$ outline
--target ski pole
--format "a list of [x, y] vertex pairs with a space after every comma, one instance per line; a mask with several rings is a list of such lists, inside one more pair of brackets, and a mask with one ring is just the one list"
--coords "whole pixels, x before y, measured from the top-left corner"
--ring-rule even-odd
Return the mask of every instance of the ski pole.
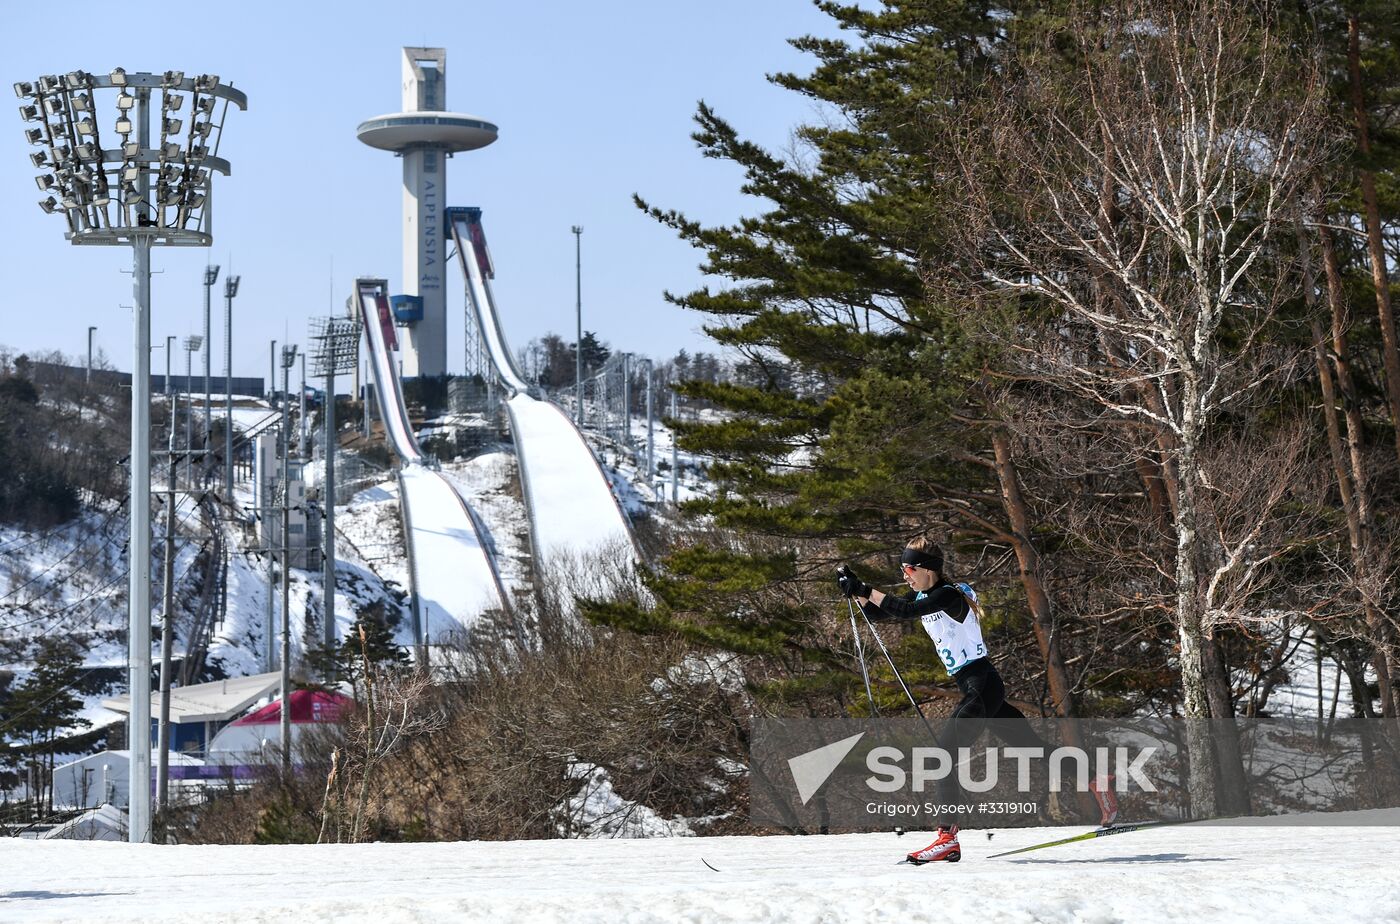
[[855, 607], [852, 599], [847, 597], [855, 650], [861, 669], [867, 695], [873, 713], [878, 715], [878, 710], [874, 702], [868, 670], [864, 656], [855, 615]]
[[861, 615], [899, 683], [932, 737], [937, 742], [938, 737], [907, 685], [878, 633], [862, 608]]

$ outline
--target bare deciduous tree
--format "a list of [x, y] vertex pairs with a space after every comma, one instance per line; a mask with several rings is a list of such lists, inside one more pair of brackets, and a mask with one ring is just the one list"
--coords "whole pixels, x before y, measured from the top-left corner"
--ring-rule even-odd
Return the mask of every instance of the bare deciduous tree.
[[[1150, 431], [1171, 504], [1175, 612], [1185, 713], [1200, 720], [1212, 715], [1208, 678], [1210, 594], [1239, 565], [1202, 530], [1210, 429], [1222, 412], [1244, 406], [1267, 382], [1292, 373], [1298, 358], [1264, 348], [1263, 337], [1293, 289], [1289, 263], [1275, 243], [1292, 225], [1291, 202], [1328, 151], [1321, 140], [1323, 88], [1314, 62], [1280, 39], [1268, 4], [1215, 0], [1135, 0], [1109, 9], [1085, 7], [1069, 16], [1070, 32], [1012, 55], [994, 99], [968, 125], [959, 161], [968, 190], [969, 268], [987, 296], [1003, 301], [1014, 296], [1040, 308], [1039, 321], [1020, 319], [1008, 346], [1024, 357], [1024, 369], [1058, 388], [1094, 402], [1124, 423]], [[1216, 758], [1201, 722], [1189, 739], [1191, 808], [1201, 817], [1214, 812]]]

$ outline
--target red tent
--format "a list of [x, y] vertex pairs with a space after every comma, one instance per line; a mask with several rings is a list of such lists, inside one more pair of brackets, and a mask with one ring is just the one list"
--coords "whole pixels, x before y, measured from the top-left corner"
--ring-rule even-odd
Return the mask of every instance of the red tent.
[[[339, 693], [316, 690], [295, 690], [290, 694], [291, 704], [291, 720], [292, 724], [330, 722], [337, 721], [343, 712], [353, 706], [353, 700]], [[278, 701], [261, 708], [231, 724], [237, 726], [281, 723], [281, 702]]]
[[[209, 746], [209, 757], [237, 763], [266, 763], [268, 758], [265, 752], [268, 747], [276, 747], [280, 739], [281, 703], [274, 702], [234, 722], [220, 730]], [[290, 728], [293, 746], [297, 745], [303, 731], [316, 724], [334, 722], [353, 706], [353, 700], [339, 693], [309, 690], [296, 690], [291, 693], [291, 711]]]

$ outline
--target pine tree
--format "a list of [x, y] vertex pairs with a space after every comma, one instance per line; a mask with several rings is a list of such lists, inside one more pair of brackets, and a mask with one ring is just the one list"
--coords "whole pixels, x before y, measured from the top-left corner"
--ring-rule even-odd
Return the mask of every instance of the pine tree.
[[734, 226], [709, 228], [638, 198], [638, 206], [707, 254], [704, 270], [731, 282], [722, 292], [704, 289], [668, 300], [713, 318], [705, 332], [745, 356], [744, 381], [715, 382], [692, 368], [678, 391], [690, 401], [710, 403], [728, 412], [720, 422], [671, 421], [683, 448], [711, 457], [715, 496], [688, 506], [725, 532], [715, 541], [676, 551], [650, 580], [659, 607], [650, 613], [611, 605], [590, 608], [593, 618], [646, 631], [680, 631], [700, 643], [773, 657], [780, 666], [780, 688], [847, 692], [855, 676], [830, 618], [839, 605], [831, 582], [831, 567], [842, 557], [870, 555], [888, 580], [893, 552], [926, 527], [944, 525], [963, 543], [1005, 537], [994, 476], [979, 454], [990, 455], [989, 431], [965, 423], [985, 416], [979, 378], [985, 358], [969, 342], [949, 305], [931, 297], [923, 279], [945, 231], [943, 188], [923, 181], [935, 167], [916, 124], [988, 68], [1005, 24], [989, 10], [936, 8], [894, 1], [877, 13], [828, 2], [821, 7], [862, 39], [857, 43], [807, 38], [793, 43], [820, 60], [811, 76], [777, 75], [774, 82], [839, 109], [838, 127], [805, 126], [798, 130], [811, 162], [788, 162], [745, 140], [709, 106], [700, 105], [695, 138], [705, 156], [732, 161], [745, 170], [744, 192], [773, 202], [772, 210]]
[[585, 376], [591, 375], [599, 370], [608, 359], [611, 354], [610, 349], [599, 340], [595, 332], [585, 330], [582, 339], [579, 349], [582, 355], [583, 372]]
[[[773, 81], [821, 104], [831, 117], [797, 129], [798, 155], [781, 157], [746, 140], [712, 108], [700, 105], [695, 137], [704, 155], [734, 163], [744, 172], [742, 191], [766, 202], [765, 212], [730, 226], [710, 227], [638, 198], [638, 206], [707, 255], [703, 268], [726, 285], [666, 298], [708, 317], [707, 334], [744, 357], [732, 382], [708, 383], [692, 371], [679, 392], [725, 411], [720, 421], [672, 421], [683, 448], [711, 458], [715, 495], [687, 507], [718, 532], [669, 556], [649, 579], [659, 606], [648, 611], [611, 604], [588, 608], [597, 620], [651, 632], [679, 631], [698, 642], [768, 656], [788, 690], [825, 676], [827, 692], [853, 689], [840, 628], [845, 615], [826, 580], [839, 557], [866, 557], [867, 577], [892, 574], [890, 554], [925, 525], [952, 535], [955, 551], [986, 548], [1015, 556], [985, 576], [1019, 579], [980, 588], [1010, 641], [1034, 642], [1052, 689], [1048, 706], [1063, 715], [1076, 708], [1065, 645], [1093, 644], [1093, 679], [1106, 678], [1095, 697], [1103, 709], [1140, 709], [1145, 698], [1176, 709], [1183, 693], [1173, 679], [1174, 544], [1162, 522], [1170, 520], [1171, 446], [1144, 440], [1142, 427], [1111, 418], [1084, 397], [1041, 380], [1015, 355], [1036, 356], [1028, 330], [1071, 339], [1095, 364], [1115, 361], [1084, 329], [1056, 330], [1059, 308], [1036, 295], [990, 298], [967, 262], [966, 165], [996, 165], [992, 140], [1003, 115], [982, 88], [998, 79], [1017, 50], [1038, 51], [1035, 79], [1068, 83], [1079, 52], [1061, 38], [1089, 12], [1054, 3], [999, 6], [890, 0], [874, 10], [820, 3], [853, 39], [797, 39], [819, 62], [811, 75], [778, 74]], [[1205, 644], [1214, 710], [1233, 710], [1227, 647], [1257, 645], [1222, 628]], [[1211, 434], [1213, 451], [1228, 459], [1231, 446], [1254, 447], [1289, 415], [1278, 413], [1263, 423], [1227, 416]], [[1072, 622], [1076, 606], [1093, 615], [1136, 614], [1134, 647], [1119, 647], [1098, 625]], [[1272, 349], [1297, 349], [1285, 325], [1260, 332]], [[1223, 323], [1227, 339], [1254, 336], [1234, 316]]]
[[[78, 640], [69, 636], [39, 638], [32, 652], [33, 668], [10, 696], [6, 711], [7, 719], [0, 727], [3, 739], [22, 743], [16, 753], [21, 760], [26, 759], [44, 768], [43, 780], [52, 780], [55, 754], [62, 751], [61, 730], [87, 728], [91, 723], [79, 716], [84, 704], [82, 694], [94, 691], [83, 667], [83, 652]], [[41, 801], [47, 786], [51, 810], [53, 793], [47, 783], [41, 783], [41, 789], [34, 797]]]
[[[396, 643], [394, 632], [398, 620], [389, 618], [382, 604], [361, 609], [340, 644], [328, 652], [323, 646], [308, 652], [307, 663], [315, 673], [322, 675], [332, 674], [339, 679], [349, 683], [356, 689], [363, 680], [367, 667], [372, 670], [384, 667], [392, 668], [407, 665], [410, 661], [408, 649]], [[363, 629], [364, 643], [360, 637]]]
[[[1386, 484], [1393, 481], [1400, 452], [1400, 335], [1394, 318], [1392, 258], [1385, 255], [1387, 235], [1393, 236], [1400, 209], [1400, 125], [1395, 118], [1400, 96], [1400, 25], [1390, 0], [1361, 0], [1347, 3], [1317, 2], [1301, 4], [1299, 32], [1319, 40], [1331, 81], [1331, 106], [1335, 124], [1343, 127], [1350, 169], [1325, 171], [1316, 178], [1317, 202], [1313, 204], [1331, 317], [1330, 334], [1325, 341], [1317, 329], [1323, 397], [1340, 445], [1341, 433], [1336, 402], [1326, 395], [1336, 378], [1350, 453], [1345, 457], [1335, 448], [1334, 479], [1348, 518], [1352, 581], [1345, 593], [1365, 615], [1355, 631], [1373, 646], [1369, 659], [1378, 678], [1382, 712], [1400, 720], [1400, 648], [1384, 594], [1375, 592], [1398, 540], [1387, 526], [1393, 515]], [[1390, 417], [1390, 434], [1372, 433], [1366, 419], [1381, 420]], [[1385, 460], [1365, 449], [1391, 442], [1396, 450]], [[1361, 237], [1334, 232], [1334, 227], [1358, 227]], [[1369, 302], [1376, 310], [1361, 310]]]

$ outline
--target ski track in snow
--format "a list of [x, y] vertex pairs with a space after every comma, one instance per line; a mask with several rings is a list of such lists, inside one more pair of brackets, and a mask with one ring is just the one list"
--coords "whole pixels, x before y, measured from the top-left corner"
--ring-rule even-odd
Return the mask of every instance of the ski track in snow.
[[108, 843], [0, 840], [0, 921], [368, 921], [378, 922], [491, 921], [500, 924], [570, 922], [886, 922], [948, 921], [1043, 922], [1314, 922], [1338, 915], [1361, 921], [1400, 921], [1400, 878], [1394, 874], [1400, 831], [1394, 828], [1287, 828], [1179, 827], [1136, 833], [1006, 859], [986, 860], [988, 854], [1063, 833], [1063, 829], [1003, 830], [990, 842], [980, 831], [963, 831], [964, 861], [916, 867], [895, 865], [903, 854], [924, 844], [916, 831], [900, 839], [890, 833], [813, 837], [747, 837], [291, 846], [161, 846]]

